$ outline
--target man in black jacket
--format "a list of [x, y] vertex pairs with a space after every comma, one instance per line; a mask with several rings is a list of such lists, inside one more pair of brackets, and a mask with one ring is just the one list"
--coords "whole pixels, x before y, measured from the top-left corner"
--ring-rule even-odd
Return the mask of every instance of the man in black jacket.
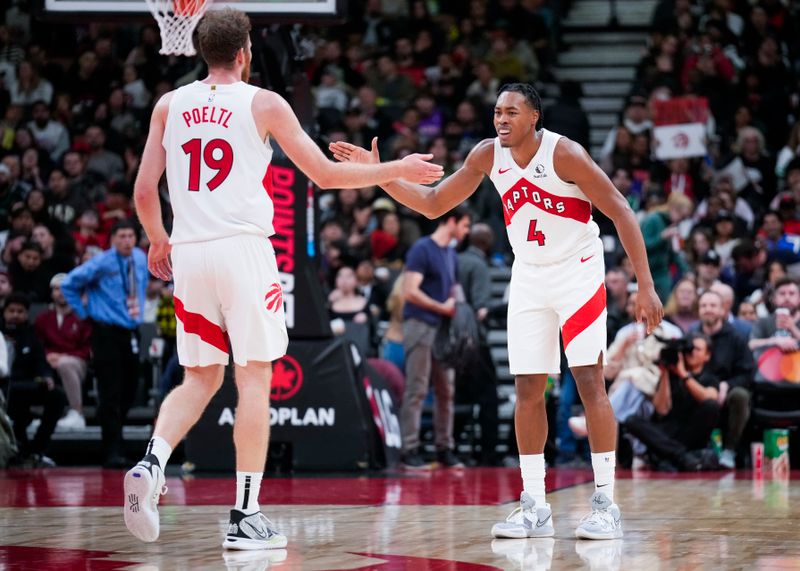
[[[31, 464], [35, 467], [50, 467], [56, 464], [44, 454], [59, 419], [67, 403], [65, 393], [61, 387], [55, 385], [53, 373], [46, 360], [42, 346], [36, 338], [33, 329], [28, 322], [29, 301], [25, 295], [20, 293], [12, 293], [7, 299], [3, 307], [3, 333], [9, 349], [9, 377], [0, 381], [0, 387], [6, 396], [8, 403], [8, 413], [14, 424], [14, 431], [19, 447], [19, 460], [25, 464]], [[29, 441], [27, 435], [27, 428], [33, 420], [31, 406], [43, 406], [44, 410], [40, 424], [33, 440]]]
[[735, 454], [750, 414], [751, 390], [756, 368], [752, 353], [748, 346], [748, 340], [740, 336], [726, 320], [722, 297], [715, 291], [707, 291], [700, 296], [699, 303], [700, 330], [711, 338], [714, 349], [709, 369], [720, 380], [718, 400], [722, 407], [723, 439], [723, 452], [720, 458], [720, 465], [731, 469], [735, 467]]
[[493, 244], [494, 237], [491, 228], [486, 224], [480, 223], [472, 226], [469, 236], [469, 247], [458, 255], [458, 280], [464, 291], [466, 301], [474, 311], [479, 324], [480, 337], [479, 352], [474, 367], [465, 371], [457, 381], [457, 391], [456, 398], [461, 401], [476, 402], [479, 406], [479, 423], [481, 427], [480, 454], [479, 462], [483, 465], [496, 465], [498, 461], [496, 454], [498, 434], [498, 415], [497, 376], [488, 343], [485, 321], [489, 312], [491, 299], [491, 280], [487, 258]]

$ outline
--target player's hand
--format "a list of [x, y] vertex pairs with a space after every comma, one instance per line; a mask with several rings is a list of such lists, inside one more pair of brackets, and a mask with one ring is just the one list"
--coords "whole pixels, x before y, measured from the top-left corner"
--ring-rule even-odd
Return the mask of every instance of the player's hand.
[[646, 288], [640, 288], [637, 296], [637, 300], [635, 306], [635, 313], [636, 321], [642, 323], [646, 323], [646, 331], [647, 335], [651, 334], [654, 329], [659, 325], [663, 318], [664, 313], [662, 304], [655, 291], [654, 287], [651, 286]]
[[335, 159], [341, 162], [350, 162], [368, 164], [376, 164], [380, 162], [380, 158], [377, 145], [377, 137], [373, 137], [370, 151], [347, 142], [342, 141], [330, 143], [329, 148]]
[[165, 281], [170, 281], [172, 277], [172, 269], [170, 257], [171, 250], [171, 246], [168, 241], [161, 241], [151, 243], [148, 253], [148, 268], [151, 274]]
[[412, 183], [427, 185], [435, 182], [441, 179], [444, 175], [444, 168], [440, 165], [428, 162], [433, 158], [433, 154], [423, 154], [415, 153], [407, 156], [402, 159], [404, 170], [403, 179]]

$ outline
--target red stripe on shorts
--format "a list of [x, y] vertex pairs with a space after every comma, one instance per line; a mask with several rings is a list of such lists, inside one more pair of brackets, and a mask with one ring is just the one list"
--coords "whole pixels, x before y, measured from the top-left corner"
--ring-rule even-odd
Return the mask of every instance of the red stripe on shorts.
[[179, 298], [174, 297], [174, 306], [176, 318], [182, 322], [184, 329], [186, 333], [198, 335], [203, 341], [213, 346], [223, 352], [228, 353], [228, 346], [226, 336], [220, 326], [209, 321], [202, 315], [198, 313], [188, 312]]
[[606, 296], [605, 287], [602, 282], [598, 289], [592, 297], [570, 317], [566, 321], [562, 327], [562, 336], [565, 350], [570, 342], [599, 318], [606, 306]]

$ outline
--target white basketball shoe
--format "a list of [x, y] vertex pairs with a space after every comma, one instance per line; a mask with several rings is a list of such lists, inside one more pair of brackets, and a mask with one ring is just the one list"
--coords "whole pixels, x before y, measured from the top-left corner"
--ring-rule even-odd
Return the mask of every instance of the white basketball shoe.
[[612, 503], [606, 495], [602, 492], [595, 492], [590, 499], [592, 509], [591, 513], [587, 514], [581, 521], [578, 526], [575, 533], [576, 537], [580, 539], [586, 539], [605, 540], [622, 538], [623, 534], [621, 522], [621, 514], [618, 506]]
[[520, 497], [520, 505], [514, 509], [504, 522], [498, 523], [493, 526], [491, 532], [495, 538], [519, 539], [538, 537], [550, 537], [554, 536], [554, 530], [550, 505], [537, 506], [532, 496], [523, 491]]
[[244, 550], [277, 549], [285, 548], [287, 544], [287, 537], [276, 530], [274, 524], [261, 511], [248, 515], [237, 509], [231, 509], [227, 533], [222, 546], [227, 549]]
[[153, 542], [159, 537], [160, 527], [158, 509], [158, 503], [161, 495], [167, 492], [164, 474], [155, 455], [149, 454], [135, 466], [127, 472], [124, 478], [124, 520], [129, 531], [140, 540], [146, 542]]

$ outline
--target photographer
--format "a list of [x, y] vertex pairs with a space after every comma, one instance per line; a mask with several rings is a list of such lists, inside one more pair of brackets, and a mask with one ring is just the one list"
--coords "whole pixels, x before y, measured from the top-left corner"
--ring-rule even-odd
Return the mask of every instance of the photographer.
[[717, 401], [719, 381], [710, 371], [708, 365], [712, 355], [710, 338], [702, 333], [689, 333], [685, 339], [668, 341], [661, 353], [659, 365], [661, 377], [652, 401], [656, 414], [655, 418], [651, 420], [636, 416], [629, 417], [623, 425], [627, 431], [645, 444], [653, 460], [659, 460], [667, 463], [667, 467], [690, 472], [704, 466], [702, 456], [692, 451], [704, 449], [718, 418], [720, 408]]

